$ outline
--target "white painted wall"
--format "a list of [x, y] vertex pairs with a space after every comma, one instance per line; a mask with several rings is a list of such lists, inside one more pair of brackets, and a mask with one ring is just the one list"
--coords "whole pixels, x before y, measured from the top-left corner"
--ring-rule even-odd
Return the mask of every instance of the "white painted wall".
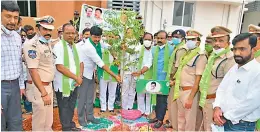
[[258, 25], [258, 24], [260, 21], [260, 12], [248, 12], [250, 13], [245, 13], [244, 20], [242, 28], [242, 32], [248, 32], [248, 26], [251, 24]]
[[[167, 21], [167, 25], [165, 30], [168, 32], [173, 31], [180, 28], [186, 30], [192, 28], [199, 31], [203, 34], [203, 36], [202, 40], [204, 40], [206, 36], [210, 33], [210, 29], [213, 27], [218, 25], [226, 27], [232, 30], [233, 32], [230, 37], [234, 37], [239, 31], [239, 25], [240, 11], [242, 7], [241, 5], [236, 3], [236, 4], [214, 1], [198, 1], [194, 2], [194, 6], [193, 19], [192, 27], [184, 27], [176, 26], [172, 25], [173, 16], [173, 12], [174, 2], [172, 1], [141, 1], [140, 6], [141, 10], [140, 11], [143, 17], [146, 12], [146, 19], [144, 24], [146, 28], [146, 31], [153, 33], [157, 32], [159, 29], [163, 29], [163, 23], [165, 19]], [[160, 8], [162, 8], [163, 15], [161, 19], [161, 15]], [[145, 10], [145, 2], [147, 2], [147, 7]]]

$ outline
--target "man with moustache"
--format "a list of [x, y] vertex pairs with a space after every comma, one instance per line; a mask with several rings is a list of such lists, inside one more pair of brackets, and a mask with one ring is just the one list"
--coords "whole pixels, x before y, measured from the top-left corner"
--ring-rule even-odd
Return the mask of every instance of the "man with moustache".
[[55, 69], [54, 87], [58, 103], [60, 121], [62, 125], [62, 130], [65, 131], [79, 131], [80, 129], [76, 127], [76, 123], [72, 120], [74, 115], [74, 111], [78, 93], [78, 88], [81, 84], [82, 82], [83, 68], [83, 63], [79, 56], [78, 51], [74, 42], [75, 33], [76, 33], [75, 27], [72, 24], [68, 23], [63, 25], [62, 29], [63, 33], [63, 39], [58, 42], [54, 47], [54, 52], [56, 56], [55, 62], [56, 70]]
[[21, 95], [24, 95], [24, 87], [25, 89], [24, 81], [22, 59], [22, 43], [20, 35], [14, 30], [18, 22], [20, 9], [17, 3], [13, 1], [1, 1], [1, 131], [22, 131], [22, 120], [21, 99]]
[[233, 56], [233, 53], [230, 48], [230, 38], [229, 34], [232, 32], [230, 30], [224, 27], [220, 26], [215, 27], [211, 29], [211, 34], [210, 36], [213, 40], [212, 47], [213, 45], [213, 52], [209, 55], [207, 64], [203, 73], [202, 76], [200, 83], [200, 100], [199, 104], [203, 109], [203, 130], [208, 131], [212, 131], [211, 128], [211, 123], [213, 123], [213, 111], [212, 104], [214, 101], [216, 97], [216, 92], [218, 87], [225, 75], [229, 70], [235, 63]]
[[38, 38], [34, 40], [30, 41], [24, 44], [24, 49], [23, 49], [25, 60], [29, 73], [27, 84], [27, 88], [32, 89], [32, 93], [31, 98], [33, 110], [32, 121], [32, 131], [52, 131], [53, 117], [53, 93], [52, 82], [54, 78], [54, 59], [55, 55], [53, 54], [50, 42], [51, 37], [51, 33], [54, 28], [53, 23], [55, 19], [51, 16], [46, 16], [39, 18], [35, 18], [37, 28], [38, 32], [37, 34]]
[[238, 35], [233, 39], [232, 44], [234, 45], [233, 49], [234, 57], [236, 64], [229, 70], [220, 84], [217, 91], [216, 96], [215, 102], [213, 103], [214, 113], [213, 118], [214, 116], [214, 123], [219, 126], [224, 126], [225, 131], [255, 131], [256, 122], [260, 117], [260, 102], [259, 104], [260, 96], [260, 88], [259, 90], [260, 82], [260, 63], [255, 60], [254, 55], [254, 48], [257, 43], [257, 37], [249, 33], [243, 33]]
[[[169, 72], [168, 71], [168, 63], [174, 49], [175, 48], [171, 45], [167, 43], [167, 32], [166, 32], [163, 30], [162, 30], [158, 32], [157, 41], [157, 46], [153, 47], [152, 51], [153, 59], [153, 80], [166, 80], [167, 73], [171, 73]], [[160, 128], [162, 126], [163, 122], [167, 107], [167, 101], [168, 95], [158, 95], [160, 94], [156, 95], [156, 106], [155, 110], [156, 116], [155, 118], [149, 120], [149, 123], [155, 123], [154, 127], [156, 128]]]

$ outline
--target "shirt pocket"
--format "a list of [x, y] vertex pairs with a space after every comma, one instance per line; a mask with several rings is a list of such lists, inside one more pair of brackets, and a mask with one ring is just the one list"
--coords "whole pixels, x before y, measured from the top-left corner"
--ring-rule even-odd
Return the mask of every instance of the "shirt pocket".
[[211, 73], [213, 77], [214, 75], [214, 78], [218, 79], [219, 78], [224, 78], [224, 74], [225, 76], [224, 71], [224, 63], [223, 62], [225, 61], [221, 60], [223, 61], [216, 61], [215, 65], [214, 63]]
[[238, 101], [244, 100], [247, 96], [248, 92], [248, 86], [247, 81], [241, 79], [237, 79], [233, 81], [235, 81], [235, 88], [233, 90], [233, 95], [237, 100]]

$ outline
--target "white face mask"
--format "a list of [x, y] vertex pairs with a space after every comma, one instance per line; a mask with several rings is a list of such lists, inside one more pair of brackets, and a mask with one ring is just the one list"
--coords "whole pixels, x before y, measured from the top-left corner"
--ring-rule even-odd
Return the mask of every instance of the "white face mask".
[[144, 40], [143, 43], [143, 45], [147, 48], [151, 47], [152, 43], [152, 41], [146, 40]]
[[191, 49], [189, 50], [196, 48], [196, 41], [188, 40], [186, 43], [188, 49]]
[[4, 27], [4, 25], [1, 25], [1, 29], [5, 34], [9, 35], [13, 32]]
[[225, 48], [221, 48], [217, 50], [216, 51], [213, 47], [213, 52], [216, 54], [218, 54], [223, 51], [225, 50]]
[[162, 45], [158, 47], [161, 49], [164, 48], [165, 45]]

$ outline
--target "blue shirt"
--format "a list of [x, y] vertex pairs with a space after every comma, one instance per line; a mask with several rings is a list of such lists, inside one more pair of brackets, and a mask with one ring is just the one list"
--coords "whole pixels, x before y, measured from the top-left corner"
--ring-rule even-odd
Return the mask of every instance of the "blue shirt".
[[[165, 80], [167, 74], [168, 73], [163, 71], [164, 67], [164, 56], [165, 46], [161, 49], [159, 48], [158, 58], [157, 67], [157, 80]], [[173, 52], [174, 48], [175, 47], [171, 45], [169, 44], [168, 43], [169, 51], [169, 58]], [[155, 51], [156, 46], [154, 46], [152, 50], [153, 57], [154, 59]]]

